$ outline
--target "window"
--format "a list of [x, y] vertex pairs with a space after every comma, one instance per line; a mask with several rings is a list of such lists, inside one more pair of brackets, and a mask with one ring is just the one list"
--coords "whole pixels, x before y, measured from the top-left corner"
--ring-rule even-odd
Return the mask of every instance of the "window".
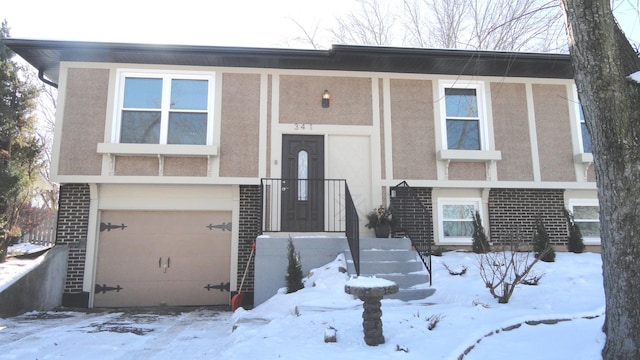
[[484, 88], [482, 83], [476, 83], [462, 84], [450, 82], [442, 82], [440, 85], [441, 98], [444, 98], [441, 108], [444, 119], [443, 125], [445, 133], [444, 140], [446, 149], [453, 150], [482, 150], [486, 148], [485, 132], [484, 99]]
[[298, 152], [298, 201], [308, 201], [307, 179], [308, 181], [308, 153], [305, 149]]
[[439, 204], [440, 232], [440, 242], [462, 242], [471, 243], [473, 232], [473, 220], [475, 212], [479, 210], [479, 200], [441, 200]]
[[582, 107], [581, 105], [578, 105], [579, 122], [580, 128], [580, 132], [582, 147], [584, 153], [592, 153], [591, 146], [591, 138], [587, 128]]
[[574, 200], [570, 202], [570, 210], [574, 217], [575, 222], [579, 227], [585, 243], [600, 243], [599, 205], [597, 200]]
[[146, 73], [133, 73], [123, 72], [120, 76], [120, 92], [116, 138], [117, 142], [139, 144], [179, 144], [206, 145], [211, 143], [213, 84], [213, 76], [186, 73], [182, 75]]

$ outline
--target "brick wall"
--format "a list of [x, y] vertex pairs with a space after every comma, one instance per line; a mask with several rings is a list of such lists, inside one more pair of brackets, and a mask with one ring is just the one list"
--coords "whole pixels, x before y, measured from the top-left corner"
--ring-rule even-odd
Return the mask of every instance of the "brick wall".
[[82, 294], [83, 290], [84, 271], [86, 255], [87, 235], [89, 218], [90, 198], [90, 187], [86, 184], [65, 184], [60, 187], [58, 216], [56, 232], [56, 244], [61, 244], [68, 245], [69, 249], [69, 255], [66, 280], [64, 291], [65, 294]]
[[541, 217], [548, 233], [552, 245], [562, 245], [566, 244], [568, 232], [566, 222], [563, 214], [564, 204], [564, 190], [560, 189], [491, 189], [489, 195], [490, 240], [495, 244], [505, 243], [518, 231], [523, 241], [531, 241], [535, 231], [535, 221], [537, 216]]
[[433, 245], [433, 217], [432, 188], [401, 186], [391, 188], [391, 205], [395, 219], [393, 231], [394, 236], [398, 236], [409, 235], [420, 252], [426, 252], [432, 243]]
[[[252, 244], [261, 233], [261, 229], [260, 216], [261, 212], [260, 193], [260, 186], [256, 185], [248, 185], [244, 186], [240, 186], [239, 223], [239, 234], [238, 265], [237, 282], [239, 287], [243, 277], [244, 271], [250, 256]], [[253, 292], [254, 288], [254, 260], [252, 258], [243, 287], [242, 292]]]

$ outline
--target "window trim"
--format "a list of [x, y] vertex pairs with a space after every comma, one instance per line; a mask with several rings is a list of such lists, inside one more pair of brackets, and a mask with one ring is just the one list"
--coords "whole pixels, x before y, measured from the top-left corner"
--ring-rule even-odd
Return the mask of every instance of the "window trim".
[[461, 149], [449, 149], [447, 138], [447, 125], [446, 102], [445, 89], [449, 88], [468, 89], [476, 89], [477, 104], [479, 136], [480, 144], [480, 149], [476, 150], [461, 150], [463, 151], [485, 151], [489, 150], [488, 122], [485, 83], [481, 81], [444, 80], [440, 80], [438, 84], [440, 104], [440, 118], [442, 150], [459, 150]]
[[444, 232], [444, 221], [445, 221], [443, 209], [445, 205], [473, 205], [476, 211], [480, 213], [481, 218], [483, 218], [482, 202], [480, 198], [439, 198], [437, 206], [438, 222], [438, 233], [439, 243], [453, 245], [457, 244], [462, 245], [468, 245], [472, 244], [472, 237], [445, 237]]
[[[584, 116], [583, 110], [580, 102], [579, 101], [575, 103], [576, 118], [577, 122], [578, 144], [580, 152], [580, 153], [585, 154], [592, 154], [592, 151], [589, 152], [585, 151], [584, 146], [584, 141], [582, 129], [582, 125], [585, 124], [586, 127], [586, 119], [584, 119]], [[580, 116], [581, 113], [583, 116]]]
[[[583, 206], [600, 207], [598, 199], [570, 199], [568, 204], [568, 208], [571, 213], [574, 214], [574, 206]], [[583, 234], [583, 241], [585, 245], [601, 245], [601, 237], [585, 237]], [[592, 219], [584, 219], [580, 221], [587, 222], [597, 222]], [[597, 220], [598, 224], [600, 221], [599, 219]]]
[[[150, 145], [171, 146], [213, 146], [214, 138], [215, 85], [215, 72], [207, 71], [158, 70], [152, 69], [118, 69], [116, 77], [113, 122], [113, 127], [110, 141], [114, 144], [123, 145], [146, 146]], [[154, 78], [159, 78], [163, 80], [162, 93], [162, 106], [166, 106], [166, 108], [161, 107], [161, 113], [160, 138], [158, 144], [120, 143], [122, 111], [124, 102], [125, 79], [129, 77]], [[167, 106], [170, 101], [170, 92], [165, 87], [172, 79], [203, 80], [208, 80], [207, 115], [207, 133], [205, 144], [198, 145], [188, 144], [167, 144], [169, 113], [172, 110]]]

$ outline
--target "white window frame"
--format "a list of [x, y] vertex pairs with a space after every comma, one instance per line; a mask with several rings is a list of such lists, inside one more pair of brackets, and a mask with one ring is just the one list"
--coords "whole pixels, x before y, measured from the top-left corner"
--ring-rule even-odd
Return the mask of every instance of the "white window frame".
[[[573, 214], [575, 214], [574, 209], [575, 206], [582, 206], [599, 207], [599, 201], [596, 199], [571, 199], [568, 205], [569, 211]], [[584, 244], [589, 245], [601, 245], [601, 237], [585, 237], [583, 234], [583, 240]], [[578, 219], [579, 222], [598, 222], [599, 224], [599, 220], [588, 219]]]
[[[215, 89], [215, 72], [177, 71], [144, 70], [126, 69], [120, 69], [117, 73], [115, 106], [112, 136], [111, 142], [120, 144], [121, 122], [122, 112], [124, 101], [125, 79], [129, 77], [150, 78], [159, 78], [163, 80], [162, 93], [161, 121], [159, 145], [167, 145], [169, 104], [170, 100], [170, 93], [168, 85], [174, 79], [197, 80], [208, 80], [207, 117], [207, 125], [206, 144], [196, 146], [209, 146], [213, 144]], [[189, 146], [186, 144], [171, 144], [179, 146]], [[154, 145], [152, 144], [133, 144], [136, 145]]]
[[476, 211], [478, 211], [482, 219], [482, 215], [481, 198], [440, 198], [438, 201], [438, 211], [439, 243], [446, 244], [459, 244], [463, 245], [472, 244], [472, 237], [445, 237], [444, 230], [444, 220], [448, 220], [444, 218], [444, 206], [449, 205], [474, 205], [474, 216]]
[[440, 115], [440, 120], [442, 145], [443, 150], [458, 150], [456, 149], [449, 149], [447, 138], [447, 125], [446, 102], [445, 89], [449, 88], [468, 89], [474, 89], [476, 92], [478, 111], [480, 149], [476, 150], [462, 150], [465, 151], [485, 151], [489, 150], [488, 122], [486, 108], [486, 94], [484, 82], [479, 81], [445, 80], [441, 80], [439, 83]]
[[[582, 125], [587, 123], [586, 122], [585, 118], [584, 120], [584, 115], [583, 111], [582, 110], [582, 106], [580, 102], [576, 102], [575, 108], [576, 114], [577, 125], [578, 139], [580, 153], [584, 153], [589, 154], [592, 152], [586, 152], [584, 148], [584, 142], [583, 138]], [[583, 114], [583, 116], [580, 116], [580, 114]]]

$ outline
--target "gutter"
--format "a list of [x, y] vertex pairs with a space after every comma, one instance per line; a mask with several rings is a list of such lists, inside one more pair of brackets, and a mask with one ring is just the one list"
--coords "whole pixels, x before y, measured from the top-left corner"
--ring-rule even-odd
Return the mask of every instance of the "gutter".
[[44, 71], [42, 70], [38, 70], [38, 78], [44, 83], [57, 89], [58, 89], [58, 84], [45, 78]]

